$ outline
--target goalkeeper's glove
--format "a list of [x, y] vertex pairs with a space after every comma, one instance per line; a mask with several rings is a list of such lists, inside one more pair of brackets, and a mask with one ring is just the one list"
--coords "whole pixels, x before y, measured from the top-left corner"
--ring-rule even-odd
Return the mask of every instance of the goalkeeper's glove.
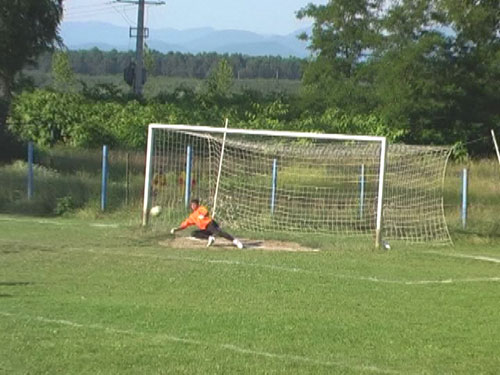
[[172, 228], [170, 231], [171, 234], [175, 234], [176, 230], [176, 228]]

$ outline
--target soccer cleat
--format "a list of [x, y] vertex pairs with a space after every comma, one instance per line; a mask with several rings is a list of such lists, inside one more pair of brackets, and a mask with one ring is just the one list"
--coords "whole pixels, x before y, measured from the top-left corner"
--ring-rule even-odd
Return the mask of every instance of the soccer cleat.
[[209, 236], [207, 244], [207, 247], [210, 247], [215, 241], [215, 237], [213, 236]]
[[238, 239], [234, 239], [233, 242], [234, 245], [239, 249], [243, 249], [243, 245]]

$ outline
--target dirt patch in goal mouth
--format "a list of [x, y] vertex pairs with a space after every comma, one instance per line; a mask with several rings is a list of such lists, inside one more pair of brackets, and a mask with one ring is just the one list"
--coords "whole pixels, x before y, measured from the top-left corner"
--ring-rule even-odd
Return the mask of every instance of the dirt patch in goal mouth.
[[[320, 250], [306, 247], [294, 242], [281, 241], [275, 240], [264, 240], [240, 239], [244, 246], [244, 250], [282, 251], [293, 252], [318, 252]], [[207, 240], [199, 239], [191, 237], [175, 237], [177, 238], [164, 240], [159, 242], [159, 245], [167, 247], [189, 249], [193, 248], [206, 249], [208, 250], [213, 249], [219, 250], [228, 248], [235, 249], [237, 248], [230, 242], [222, 238], [218, 238], [213, 245], [207, 248]]]

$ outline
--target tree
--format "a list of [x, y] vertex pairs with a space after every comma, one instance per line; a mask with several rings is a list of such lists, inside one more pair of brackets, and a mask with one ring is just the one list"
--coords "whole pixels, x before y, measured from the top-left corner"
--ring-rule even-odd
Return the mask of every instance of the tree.
[[390, 5], [381, 22], [384, 34], [378, 49], [374, 51], [374, 57], [372, 62], [373, 82], [376, 105], [374, 110], [389, 126], [403, 130], [406, 134], [406, 141], [414, 143], [445, 143], [441, 132], [436, 130], [436, 123], [444, 125], [454, 107], [452, 96], [457, 93], [451, 79], [453, 67], [447, 38], [439, 30], [443, 17], [435, 8], [431, 0], [401, 0]]
[[[1, 1], [0, 6], [0, 123], [0, 139], [4, 140], [4, 125], [14, 85], [16, 73], [20, 72], [26, 64], [35, 63], [35, 58], [42, 52], [52, 48], [61, 41], [58, 35], [58, 28], [62, 15], [62, 0], [18, 0], [14, 1]], [[1, 149], [7, 145], [1, 145]]]
[[[307, 36], [313, 55], [304, 73], [305, 101], [307, 110], [334, 108], [353, 114], [373, 113], [399, 134], [405, 134], [405, 141], [415, 143], [456, 143], [489, 138], [489, 128], [500, 129], [500, 63], [500, 4], [498, 0], [397, 0], [393, 1], [361, 0], [331, 0], [325, 5], [310, 5], [299, 12], [298, 17], [312, 17], [314, 21], [312, 36]], [[485, 148], [480, 142], [473, 142], [478, 152]]]
[[26, 64], [34, 63], [37, 56], [42, 52], [54, 47], [61, 42], [58, 33], [58, 26], [61, 20], [63, 10], [62, 5], [63, 0], [17, 0], [15, 1], [3, 1], [0, 6], [0, 51], [0, 88], [3, 96], [8, 99], [10, 98], [15, 76]]
[[207, 79], [206, 84], [208, 93], [210, 96], [227, 97], [231, 88], [233, 84], [234, 77], [233, 70], [226, 59], [221, 59], [218, 63], [215, 69], [213, 69], [210, 75]]
[[497, 68], [500, 54], [500, 3], [495, 1], [413, 0], [403, 0], [392, 4], [383, 20], [385, 36], [384, 41], [377, 53], [375, 84], [379, 103], [376, 110], [387, 123], [407, 128], [408, 142], [431, 143], [451, 143], [489, 137], [489, 129], [498, 126], [500, 118], [499, 93], [500, 76]]
[[70, 91], [75, 82], [74, 73], [71, 66], [68, 53], [62, 50], [57, 50], [52, 56], [52, 74], [54, 82], [54, 86], [61, 91]]
[[[455, 36], [451, 48], [456, 59], [455, 80], [463, 94], [457, 98], [459, 112], [455, 113], [454, 123], [462, 128], [467, 140], [476, 140], [482, 137], [489, 141], [491, 127], [500, 131], [500, 68], [500, 2], [496, 0], [473, 0], [465, 1], [435, 0], [439, 9], [446, 15], [447, 21]], [[473, 152], [482, 152], [486, 149], [491, 149], [480, 142], [476, 142], [471, 145], [476, 148]]]
[[446, 0], [435, 0], [435, 7], [441, 11], [446, 15], [448, 23], [457, 35], [457, 42], [463, 45], [471, 43], [476, 48], [480, 48], [486, 46], [498, 45], [500, 41], [500, 4], [498, 0], [470, 0], [466, 1]]
[[62, 5], [62, 0], [16, 0], [14, 1], [1, 1], [0, 6], [0, 137], [0, 158], [12, 158], [17, 151], [16, 142], [5, 133], [5, 121], [10, 104], [16, 73], [20, 72], [26, 64], [34, 63], [35, 57], [44, 51], [53, 47], [60, 42], [58, 35], [58, 26], [61, 20], [63, 10]]
[[313, 58], [306, 67], [303, 80], [308, 98], [312, 105], [320, 105], [340, 108], [352, 112], [359, 111], [366, 101], [367, 90], [364, 86], [360, 68], [366, 60], [366, 55], [376, 48], [380, 40], [379, 23], [379, 15], [384, 1], [378, 0], [330, 0], [326, 5], [309, 5], [298, 12], [298, 18], [310, 17], [315, 19], [311, 36], [302, 34], [301, 38], [309, 41], [309, 47], [313, 53]]
[[155, 51], [151, 50], [147, 44], [145, 44], [144, 49], [144, 67], [149, 75], [155, 75], [155, 70], [156, 66], [155, 61]]

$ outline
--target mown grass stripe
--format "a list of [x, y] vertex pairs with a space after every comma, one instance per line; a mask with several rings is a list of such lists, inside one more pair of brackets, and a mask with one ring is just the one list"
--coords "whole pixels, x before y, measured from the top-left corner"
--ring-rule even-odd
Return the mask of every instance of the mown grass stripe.
[[33, 320], [45, 323], [62, 325], [79, 329], [90, 329], [101, 330], [107, 333], [146, 336], [155, 336], [156, 339], [162, 339], [173, 342], [201, 346], [211, 346], [241, 354], [245, 354], [291, 362], [299, 362], [331, 367], [339, 367], [357, 371], [364, 371], [386, 374], [399, 374], [399, 371], [384, 369], [371, 365], [352, 365], [335, 361], [325, 360], [319, 360], [307, 357], [289, 354], [280, 354], [263, 351], [252, 350], [243, 348], [233, 344], [217, 344], [191, 339], [182, 338], [168, 334], [156, 334], [141, 332], [133, 330], [126, 330], [113, 328], [95, 324], [88, 325], [71, 321], [66, 319], [52, 319], [39, 316], [33, 317], [0, 311], [0, 315], [7, 317], [21, 318], [27, 320]]
[[279, 271], [295, 273], [304, 273], [308, 274], [329, 276], [337, 278], [386, 284], [393, 284], [414, 286], [423, 285], [443, 285], [461, 283], [500, 282], [500, 277], [482, 277], [457, 279], [429, 280], [395, 280], [380, 278], [369, 276], [352, 276], [343, 274], [329, 273], [325, 273], [308, 270], [295, 267], [289, 267], [240, 261], [199, 258], [195, 257], [170, 256], [163, 256], [151, 254], [135, 253], [109, 252], [100, 250], [89, 249], [83, 251], [88, 251], [97, 254], [114, 255], [151, 258], [163, 260], [185, 261], [212, 264], [220, 264], [261, 268]]

